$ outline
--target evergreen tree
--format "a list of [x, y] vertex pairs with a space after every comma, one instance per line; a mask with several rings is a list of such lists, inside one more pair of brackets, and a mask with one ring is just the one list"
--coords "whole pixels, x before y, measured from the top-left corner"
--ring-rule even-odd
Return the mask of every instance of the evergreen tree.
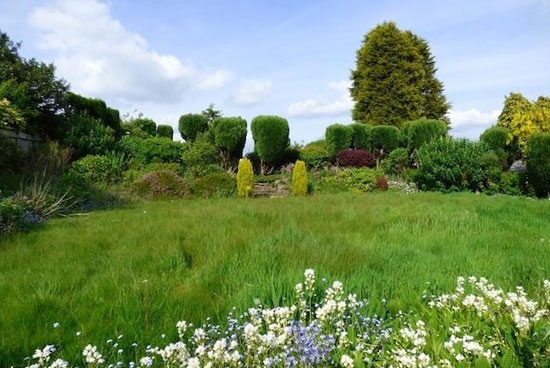
[[434, 60], [426, 41], [411, 33], [399, 30], [393, 22], [387, 22], [376, 27], [366, 35], [362, 46], [357, 53], [357, 65], [351, 76], [352, 80], [351, 96], [355, 102], [352, 115], [355, 121], [376, 125], [390, 125], [399, 126], [405, 121], [414, 120], [424, 117], [434, 119], [444, 119], [449, 107], [443, 92], [443, 85], [435, 76], [436, 69]]

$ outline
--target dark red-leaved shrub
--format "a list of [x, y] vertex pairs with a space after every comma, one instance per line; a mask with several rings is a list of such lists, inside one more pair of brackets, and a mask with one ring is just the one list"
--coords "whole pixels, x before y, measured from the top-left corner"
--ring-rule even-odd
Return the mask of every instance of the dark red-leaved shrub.
[[388, 190], [388, 182], [386, 178], [384, 177], [378, 177], [376, 178], [377, 184], [377, 189], [385, 191]]
[[339, 152], [336, 157], [336, 164], [340, 166], [347, 167], [369, 167], [373, 166], [375, 162], [374, 157], [372, 153], [364, 150], [358, 149], [346, 149]]

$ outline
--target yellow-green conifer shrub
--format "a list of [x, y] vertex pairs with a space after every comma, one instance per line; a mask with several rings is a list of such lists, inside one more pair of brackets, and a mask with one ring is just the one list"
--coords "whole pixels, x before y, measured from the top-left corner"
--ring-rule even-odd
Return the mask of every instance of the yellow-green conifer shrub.
[[245, 158], [241, 158], [239, 162], [238, 168], [237, 179], [237, 183], [238, 195], [241, 197], [249, 197], [253, 195], [254, 189], [254, 184], [253, 169], [252, 164], [250, 160]]
[[307, 195], [307, 174], [306, 167], [304, 161], [297, 160], [294, 167], [293, 172], [293, 177], [292, 186], [294, 195], [303, 196]]

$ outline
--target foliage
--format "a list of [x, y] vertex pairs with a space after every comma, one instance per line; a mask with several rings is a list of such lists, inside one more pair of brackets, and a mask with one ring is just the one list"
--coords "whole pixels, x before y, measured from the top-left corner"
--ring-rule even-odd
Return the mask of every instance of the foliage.
[[170, 125], [166, 125], [160, 124], [157, 126], [156, 135], [158, 137], [168, 138], [171, 140], [173, 140], [173, 129]]
[[237, 177], [237, 192], [240, 197], [249, 197], [253, 196], [254, 192], [254, 177], [251, 160], [244, 158], [239, 161]]
[[502, 111], [499, 116], [497, 120], [497, 126], [503, 127], [511, 130], [513, 119], [514, 121], [515, 116], [525, 114], [531, 107], [532, 103], [520, 93], [510, 93], [505, 99], [504, 105]]
[[76, 180], [80, 180], [85, 183], [104, 184], [114, 183], [120, 180], [123, 168], [123, 164], [118, 160], [114, 160], [106, 156], [92, 155], [88, 155], [74, 162], [68, 174]]
[[167, 170], [160, 170], [148, 173], [133, 183], [130, 189], [131, 192], [141, 197], [149, 199], [178, 198], [188, 197], [191, 193], [190, 186], [178, 175], [175, 172]]
[[3, 235], [10, 233], [14, 233], [19, 231], [23, 231], [29, 228], [30, 224], [26, 220], [26, 213], [27, 213], [25, 204], [18, 198], [0, 198], [0, 240]]
[[217, 110], [214, 108], [214, 104], [210, 104], [206, 109], [201, 112], [201, 116], [202, 114], [207, 120], [207, 122], [209, 126], [214, 125], [215, 121], [223, 116], [221, 110]]
[[362, 46], [357, 52], [357, 64], [351, 75], [352, 82], [351, 95], [355, 103], [352, 114], [354, 120], [374, 125], [390, 125], [399, 126], [405, 121], [418, 119], [424, 116], [434, 119], [443, 119], [450, 108], [443, 94], [443, 85], [435, 76], [435, 62], [426, 41], [411, 33], [399, 30], [393, 22], [386, 22], [374, 28], [366, 35]]
[[194, 114], [190, 113], [181, 116], [179, 120], [179, 131], [181, 136], [185, 141], [189, 142], [193, 142], [201, 133], [205, 132], [208, 128], [208, 119], [204, 115], [200, 114]]
[[0, 82], [0, 99], [4, 98], [10, 101], [12, 105], [27, 123], [25, 130], [29, 132], [53, 139], [58, 139], [65, 128], [66, 119], [63, 113], [65, 105], [64, 101], [68, 86], [65, 81], [56, 78], [54, 65], [39, 62], [34, 59], [24, 59], [19, 54], [20, 44], [13, 43], [6, 33], [0, 32]]
[[375, 162], [373, 154], [367, 151], [360, 149], [346, 149], [339, 152], [336, 157], [336, 161], [337, 165], [344, 167], [369, 167], [373, 166]]
[[212, 197], [220, 198], [221, 197], [229, 197], [235, 195], [236, 191], [236, 182], [235, 177], [225, 172], [220, 172], [206, 175], [194, 180], [192, 184], [192, 191], [194, 195], [205, 198]]
[[408, 150], [404, 148], [397, 148], [390, 152], [387, 158], [382, 161], [382, 167], [385, 173], [399, 176], [403, 174], [406, 169], [410, 166], [410, 158]]
[[209, 141], [205, 135], [200, 135], [196, 140], [189, 144], [183, 153], [182, 157], [185, 164], [193, 176], [200, 176], [212, 172], [212, 165], [216, 166], [218, 164], [220, 156], [216, 147]]
[[389, 186], [388, 180], [384, 177], [377, 177], [376, 180], [377, 184], [376, 186], [378, 190], [380, 190], [384, 191], [388, 190]]
[[372, 126], [365, 124], [359, 123], [355, 123], [350, 125], [353, 130], [351, 148], [358, 149], [366, 150], [368, 151], [372, 150], [372, 145], [370, 132], [372, 128]]
[[113, 150], [116, 140], [113, 129], [105, 126], [98, 120], [94, 118], [82, 115], [75, 115], [71, 117], [71, 123], [69, 127], [66, 131], [61, 141], [64, 145], [72, 146], [75, 158], [79, 158], [88, 155], [102, 155], [109, 151]]
[[216, 120], [214, 132], [216, 146], [220, 149], [223, 163], [226, 168], [232, 167], [242, 156], [243, 149], [246, 142], [247, 128], [247, 124], [246, 120], [240, 117], [227, 117]]
[[503, 169], [508, 167], [509, 160], [508, 143], [509, 143], [510, 131], [506, 128], [498, 126], [494, 126], [485, 130], [480, 137], [481, 142], [486, 144], [495, 152], [499, 159], [501, 163]]
[[330, 163], [331, 159], [331, 155], [329, 151], [325, 140], [320, 140], [318, 141], [310, 142], [304, 147], [300, 150], [299, 155], [300, 159], [304, 161], [309, 169], [310, 168], [319, 169], [325, 167]]
[[492, 175], [496, 172], [500, 172], [500, 165], [496, 156], [486, 144], [459, 139], [446, 138], [432, 141], [426, 144], [416, 151], [416, 159], [420, 168], [415, 178], [420, 190], [459, 191], [482, 191], [487, 188]]
[[305, 162], [298, 159], [295, 164], [293, 169], [292, 184], [292, 194], [299, 196], [303, 196], [307, 195], [308, 190], [308, 186], [307, 173]]
[[398, 147], [399, 143], [399, 135], [400, 133], [398, 128], [391, 126], [386, 126], [380, 125], [372, 128], [371, 133], [372, 145], [374, 154], [379, 164], [380, 160], [393, 150]]
[[142, 164], [159, 163], [173, 163], [182, 164], [183, 160], [182, 156], [186, 149], [186, 145], [180, 142], [172, 141], [171, 139], [160, 137], [141, 138], [129, 136], [124, 136], [118, 143], [118, 149], [125, 154], [136, 163]]
[[112, 108], [107, 107], [106, 103], [101, 99], [87, 98], [71, 92], [67, 92], [65, 99], [65, 112], [68, 116], [70, 121], [71, 116], [78, 115], [83, 115], [87, 117], [94, 118], [102, 124], [109, 127], [114, 131], [116, 136], [119, 137], [122, 133], [121, 121], [119, 111]]
[[411, 152], [419, 148], [424, 144], [434, 139], [445, 137], [447, 134], [448, 127], [446, 122], [440, 120], [418, 119], [420, 120], [411, 121], [405, 129], [406, 133], [406, 146]]
[[526, 157], [527, 170], [529, 181], [535, 190], [538, 197], [548, 197], [550, 194], [550, 133], [536, 133], [529, 139]]
[[251, 123], [252, 134], [255, 144], [255, 150], [258, 154], [263, 166], [266, 164], [274, 164], [279, 162], [283, 157], [289, 145], [289, 130], [288, 121], [282, 117], [276, 116], [262, 115], [254, 118]]
[[338, 172], [335, 179], [341, 183], [349, 189], [358, 191], [363, 192], [369, 192], [375, 190], [377, 187], [377, 178], [383, 176], [383, 172], [380, 170], [372, 169], [362, 167], [364, 168], [348, 168]]
[[518, 196], [524, 194], [528, 192], [527, 187], [526, 177], [525, 173], [509, 172], [502, 172], [493, 179], [493, 180], [488, 183], [488, 187], [486, 192], [489, 194], [503, 194], [513, 196]]
[[142, 138], [147, 138], [155, 136], [157, 131], [156, 123], [152, 119], [144, 118], [140, 115], [139, 117], [133, 118], [125, 122], [122, 126], [122, 128], [127, 136]]
[[325, 139], [327, 147], [330, 152], [332, 156], [335, 156], [339, 151], [350, 148], [352, 143], [352, 139], [354, 132], [353, 127], [340, 124], [334, 124], [327, 127], [325, 133]]
[[13, 130], [19, 131], [25, 128], [26, 122], [16, 108], [14, 108], [8, 100], [0, 98], [0, 128], [9, 128]]

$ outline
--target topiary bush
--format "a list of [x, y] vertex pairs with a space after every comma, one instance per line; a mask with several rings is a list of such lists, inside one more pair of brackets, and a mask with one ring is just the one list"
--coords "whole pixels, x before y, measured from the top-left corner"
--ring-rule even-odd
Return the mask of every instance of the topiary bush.
[[350, 125], [353, 131], [352, 138], [351, 147], [356, 149], [360, 149], [368, 151], [372, 151], [371, 132], [372, 126], [365, 124], [359, 123], [355, 123]]
[[257, 116], [252, 121], [251, 126], [252, 134], [255, 144], [255, 150], [258, 154], [261, 161], [261, 169], [263, 174], [267, 165], [272, 165], [280, 162], [284, 156], [286, 151], [289, 146], [289, 130], [288, 121], [282, 117], [274, 116]]
[[387, 158], [382, 161], [382, 167], [387, 174], [401, 176], [405, 170], [409, 169], [410, 159], [408, 149], [399, 147], [391, 151]]
[[495, 152], [501, 163], [503, 169], [509, 166], [510, 153], [508, 152], [509, 144], [510, 131], [506, 128], [497, 126], [493, 126], [484, 131], [480, 137], [480, 140], [486, 144]]
[[204, 115], [200, 114], [185, 114], [180, 117], [179, 122], [179, 131], [181, 136], [184, 140], [189, 142], [193, 141], [197, 138], [200, 133], [207, 131], [208, 127], [208, 120]]
[[240, 197], [249, 197], [253, 196], [254, 192], [254, 177], [252, 165], [251, 160], [244, 158], [239, 161], [237, 177], [237, 192]]
[[157, 137], [161, 137], [171, 139], [169, 140], [173, 140], [173, 132], [174, 134], [173, 128], [169, 125], [158, 125], [157, 128], [156, 133]]
[[373, 152], [378, 164], [382, 158], [389, 154], [393, 150], [399, 146], [399, 129], [393, 126], [380, 126], [374, 126], [371, 131], [371, 136]]
[[325, 133], [325, 138], [328, 149], [332, 156], [334, 156], [342, 150], [351, 148], [354, 131], [352, 127], [340, 124], [334, 124], [327, 127]]
[[443, 138], [431, 141], [422, 146], [415, 154], [419, 167], [418, 171], [415, 176], [416, 183], [421, 190], [456, 191], [482, 191], [486, 189], [494, 173], [500, 173], [500, 165], [494, 152], [485, 144], [462, 139]]
[[298, 159], [295, 164], [293, 169], [292, 184], [292, 190], [293, 194], [299, 196], [303, 196], [307, 195], [308, 190], [308, 186], [307, 173], [305, 162]]
[[424, 119], [420, 119], [409, 122], [404, 130], [406, 133], [406, 146], [411, 152], [419, 148], [426, 143], [434, 139], [445, 137], [447, 135], [448, 127], [446, 122], [440, 120]]
[[318, 169], [323, 168], [329, 165], [331, 160], [331, 155], [327, 147], [325, 139], [317, 141], [311, 142], [304, 147], [300, 150], [299, 155], [300, 159], [304, 161], [309, 169], [310, 168]]
[[542, 198], [544, 197], [548, 197], [550, 193], [550, 133], [536, 133], [528, 140], [526, 157], [527, 171], [529, 181], [533, 187], [537, 196]]
[[235, 177], [225, 172], [220, 172], [206, 175], [195, 179], [192, 184], [192, 189], [193, 195], [204, 198], [213, 197], [219, 198], [224, 197], [229, 197], [235, 195], [237, 187]]
[[159, 170], [146, 174], [132, 184], [129, 191], [140, 197], [150, 199], [175, 198], [179, 198], [188, 197], [191, 193], [190, 185], [184, 181], [184, 179], [172, 171], [166, 170]]
[[246, 141], [247, 131], [247, 124], [246, 120], [240, 117], [229, 117], [216, 119], [214, 133], [216, 146], [220, 149], [223, 163], [226, 168], [234, 167], [233, 165], [241, 158]]
[[370, 167], [375, 164], [374, 155], [367, 151], [360, 149], [346, 149], [339, 152], [336, 157], [336, 161], [337, 165], [344, 167]]

